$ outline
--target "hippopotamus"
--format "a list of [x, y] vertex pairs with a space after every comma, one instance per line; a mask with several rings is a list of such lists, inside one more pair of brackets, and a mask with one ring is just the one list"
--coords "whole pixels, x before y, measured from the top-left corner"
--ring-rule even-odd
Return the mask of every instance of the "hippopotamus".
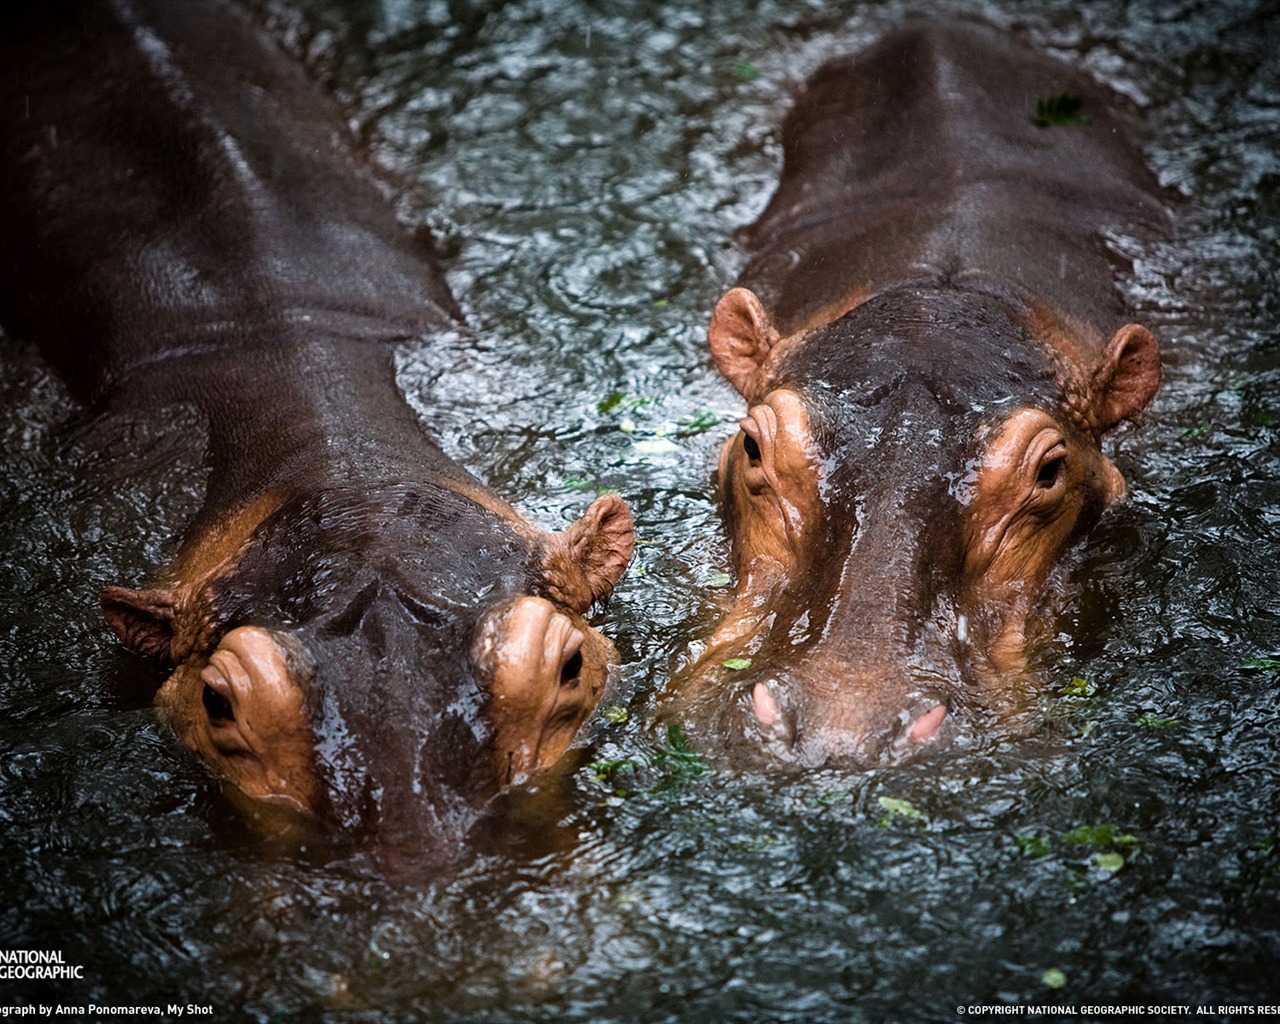
[[691, 666], [674, 684], [667, 714], [684, 719], [706, 744], [802, 766], [882, 764], [1007, 726], [1011, 735], [1034, 718], [1036, 627], [1054, 568], [1127, 488], [1101, 438], [1150, 404], [1161, 378], [1159, 345], [1147, 328], [1128, 322], [1108, 234], [1155, 242], [1170, 232], [1170, 211], [1141, 155], [1139, 124], [1125, 100], [1087, 75], [1000, 32], [973, 23], [905, 25], [861, 53], [832, 60], [811, 76], [783, 125], [783, 173], [775, 194], [745, 238], [750, 259], [737, 284], [714, 308], [708, 333], [714, 363], [747, 403], [739, 432], [722, 447], [717, 477], [737, 580], [730, 609]]
[[208, 430], [204, 503], [146, 586], [109, 585], [100, 592], [105, 621], [128, 648], [164, 667], [156, 702], [178, 738], [218, 775], [236, 801], [372, 847], [387, 858], [454, 856], [508, 788], [556, 765], [599, 699], [615, 654], [583, 615], [612, 591], [633, 552], [633, 520], [620, 497], [604, 495], [559, 534], [539, 529], [449, 457], [428, 437], [395, 384], [394, 345], [466, 331], [427, 237], [401, 227], [381, 186], [357, 156], [340, 109], [244, 12], [224, 0], [60, 0], [7, 12], [0, 33], [0, 97], [4, 128], [0, 186], [0, 320], [9, 334], [31, 338], [92, 416], [195, 408]]

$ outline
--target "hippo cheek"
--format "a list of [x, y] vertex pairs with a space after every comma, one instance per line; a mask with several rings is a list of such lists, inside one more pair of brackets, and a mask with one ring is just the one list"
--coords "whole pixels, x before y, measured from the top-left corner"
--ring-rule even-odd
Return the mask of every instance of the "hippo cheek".
[[472, 652], [480, 675], [488, 683], [498, 773], [505, 784], [518, 782], [558, 761], [570, 747], [580, 726], [601, 699], [613, 659], [612, 645], [576, 615], [568, 614], [545, 599], [525, 596], [485, 617]]
[[305, 708], [305, 688], [313, 673], [304, 652], [286, 636], [256, 627], [243, 627], [230, 631], [204, 663], [194, 658], [178, 667], [156, 697], [178, 738], [248, 799], [315, 816], [319, 787], [314, 772], [314, 739]]

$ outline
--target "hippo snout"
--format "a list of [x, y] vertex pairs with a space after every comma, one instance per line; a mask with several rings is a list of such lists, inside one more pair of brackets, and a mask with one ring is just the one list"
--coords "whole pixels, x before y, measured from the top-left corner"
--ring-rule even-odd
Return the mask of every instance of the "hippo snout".
[[786, 673], [770, 673], [747, 684], [747, 699], [738, 706], [747, 708], [745, 735], [759, 741], [765, 753], [812, 768], [830, 764], [865, 766], [906, 758], [946, 738], [953, 717], [947, 700], [938, 693], [916, 692], [885, 674], [845, 675], [843, 681], [830, 679], [816, 692], [811, 679], [801, 680]]

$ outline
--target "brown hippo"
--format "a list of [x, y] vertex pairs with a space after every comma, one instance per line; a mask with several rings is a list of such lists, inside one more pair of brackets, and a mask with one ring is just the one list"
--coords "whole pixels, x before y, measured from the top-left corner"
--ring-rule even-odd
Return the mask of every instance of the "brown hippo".
[[0, 320], [9, 332], [34, 338], [78, 398], [102, 413], [195, 406], [208, 423], [207, 497], [172, 558], [146, 590], [108, 586], [101, 595], [107, 622], [127, 646], [171, 671], [156, 699], [179, 738], [239, 793], [263, 804], [284, 806], [394, 855], [448, 856], [505, 787], [557, 762], [600, 697], [613, 648], [582, 616], [615, 586], [633, 551], [632, 518], [620, 498], [601, 497], [566, 531], [553, 535], [530, 524], [429, 441], [395, 385], [392, 342], [462, 330], [460, 316], [429, 248], [402, 230], [384, 197], [350, 152], [341, 112], [239, 9], [221, 0], [72, 0], [28, 6], [0, 17], [0, 104], [4, 128], [0, 184]]
[[1118, 96], [1074, 69], [981, 26], [946, 24], [903, 28], [856, 57], [829, 62], [811, 78], [784, 126], [784, 170], [779, 188], [749, 236], [750, 263], [713, 312], [708, 338], [717, 366], [748, 402], [740, 432], [723, 448], [718, 475], [738, 581], [732, 608], [675, 692], [672, 710], [706, 735], [806, 765], [874, 763], [1014, 709], [1028, 688], [1029, 631], [1051, 570], [1126, 488], [1120, 472], [1099, 448], [1102, 435], [1149, 404], [1161, 381], [1158, 344], [1145, 328], [1126, 322], [1105, 238], [1109, 231], [1153, 240], [1168, 232], [1168, 214], [1135, 143], [1137, 129]]

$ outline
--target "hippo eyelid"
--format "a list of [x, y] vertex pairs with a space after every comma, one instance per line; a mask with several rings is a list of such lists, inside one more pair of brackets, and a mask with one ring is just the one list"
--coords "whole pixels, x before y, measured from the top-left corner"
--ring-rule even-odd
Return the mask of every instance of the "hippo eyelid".
[[235, 723], [236, 717], [232, 697], [232, 686], [212, 664], [203, 669], [200, 674], [200, 679], [203, 685], [201, 696], [201, 703], [211, 724], [215, 725]]
[[1042, 489], [1049, 489], [1056, 485], [1062, 468], [1066, 464], [1067, 454], [1064, 444], [1059, 451], [1055, 448], [1042, 459], [1037, 475], [1036, 486]]
[[1065, 440], [1057, 430], [1044, 430], [1037, 435], [1029, 446], [1027, 464], [1032, 468], [1035, 475], [1034, 488], [1039, 491], [1049, 490], [1055, 487], [1060, 478], [1062, 469], [1066, 464], [1068, 449]]

